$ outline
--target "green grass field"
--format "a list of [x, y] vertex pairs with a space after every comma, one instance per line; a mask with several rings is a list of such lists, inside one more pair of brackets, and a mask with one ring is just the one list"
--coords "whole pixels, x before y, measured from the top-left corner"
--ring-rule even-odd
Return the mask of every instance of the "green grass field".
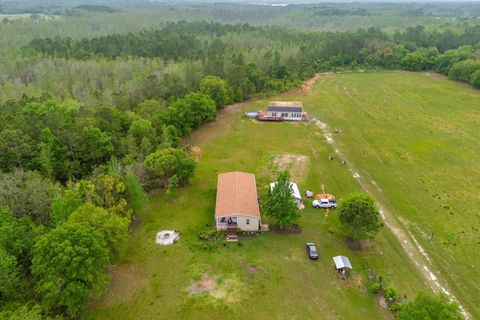
[[480, 317], [480, 256], [477, 252], [480, 247], [480, 155], [478, 147], [480, 136], [480, 92], [461, 84], [434, 75], [402, 72], [350, 74], [323, 77], [317, 83], [312, 93], [304, 102], [306, 108], [332, 127], [342, 128], [343, 133], [334, 136], [338, 146], [361, 173], [365, 181], [374, 180], [380, 188], [371, 188], [376, 197], [382, 199], [389, 209], [425, 249], [442, 278], [446, 279], [450, 288], [475, 319]]
[[[480, 94], [464, 86], [439, 78], [412, 73], [386, 72], [321, 76], [310, 94], [280, 96], [281, 100], [301, 100], [308, 112], [342, 132], [333, 136], [349, 165], [343, 165], [338, 157], [329, 162], [328, 156], [336, 153], [315, 123], [258, 123], [242, 118], [242, 112], [265, 107], [266, 101], [247, 103], [232, 111], [222, 113], [218, 120], [199, 129], [187, 142], [201, 148], [201, 160], [191, 185], [183, 189], [175, 201], [160, 193], [153, 195], [142, 217], [142, 222], [132, 234], [126, 260], [112, 269], [112, 283], [108, 292], [95, 303], [85, 315], [84, 319], [246, 319], [375, 319], [392, 317], [379, 304], [376, 296], [366, 291], [368, 269], [384, 277], [387, 283], [409, 298], [419, 291], [430, 291], [426, 278], [412, 262], [388, 228], [384, 228], [370, 247], [360, 251], [351, 251], [337, 226], [335, 212], [325, 212], [311, 208], [308, 201], [301, 222], [303, 233], [286, 235], [270, 232], [258, 237], [241, 239], [242, 246], [198, 241], [198, 233], [212, 226], [215, 201], [216, 176], [220, 172], [237, 170], [256, 173], [260, 193], [272, 179], [275, 159], [284, 154], [304, 155], [308, 159], [299, 165], [293, 164], [292, 171], [303, 192], [306, 188], [335, 194], [339, 198], [362, 187], [347, 168], [351, 164], [360, 171], [363, 180], [376, 182], [378, 187], [372, 192], [421, 244], [453, 292], [474, 316], [478, 316], [479, 274], [480, 256], [474, 254], [479, 245], [478, 182], [480, 164], [475, 142], [479, 139], [475, 121], [480, 121]], [[355, 269], [348, 282], [338, 278], [332, 268], [332, 255], [348, 255]], [[155, 233], [163, 229], [181, 230], [181, 240], [174, 247], [159, 247], [154, 244]], [[208, 294], [191, 295], [189, 288], [207, 274], [216, 280], [216, 288]], [[309, 261], [303, 245], [308, 241], [316, 242], [320, 252], [320, 261]]]

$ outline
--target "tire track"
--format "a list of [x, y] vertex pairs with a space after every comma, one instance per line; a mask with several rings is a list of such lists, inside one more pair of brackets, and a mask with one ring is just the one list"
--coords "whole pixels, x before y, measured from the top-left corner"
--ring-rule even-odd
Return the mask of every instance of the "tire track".
[[331, 132], [327, 124], [316, 119], [316, 125], [324, 136], [327, 142], [335, 152], [340, 160], [342, 160], [347, 168], [363, 190], [374, 198], [379, 208], [380, 214], [386, 227], [390, 230], [401, 245], [403, 249], [412, 262], [424, 277], [425, 282], [431, 289], [435, 293], [442, 293], [449, 297], [450, 300], [458, 303], [461, 312], [465, 319], [472, 319], [471, 316], [461, 303], [449, 289], [446, 281], [442, 278], [440, 273], [434, 266], [428, 254], [425, 250], [419, 243], [412, 233], [406, 229], [404, 225], [397, 219], [375, 195], [376, 191], [382, 195], [383, 191], [377, 183], [373, 180], [364, 179], [358, 170], [350, 163], [345, 155], [334, 140]]

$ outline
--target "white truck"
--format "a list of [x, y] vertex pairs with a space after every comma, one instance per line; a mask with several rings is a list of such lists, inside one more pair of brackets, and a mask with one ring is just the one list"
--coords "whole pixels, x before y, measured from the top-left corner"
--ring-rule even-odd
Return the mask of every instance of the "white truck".
[[318, 199], [320, 200], [315, 200], [312, 202], [312, 206], [315, 208], [324, 208], [333, 209], [337, 208], [338, 205], [336, 200], [332, 199]]

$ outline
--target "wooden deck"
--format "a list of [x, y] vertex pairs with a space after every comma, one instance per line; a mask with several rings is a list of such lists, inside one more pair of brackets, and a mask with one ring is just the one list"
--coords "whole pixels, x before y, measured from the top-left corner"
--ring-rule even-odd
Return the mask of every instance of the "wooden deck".
[[275, 122], [279, 122], [283, 121], [283, 118], [281, 117], [275, 117], [264, 115], [260, 115], [256, 117], [257, 122], [258, 121], [266, 121]]
[[237, 242], [238, 240], [237, 228], [236, 227], [234, 228], [228, 227], [227, 230], [227, 237], [226, 241], [229, 242]]
[[258, 231], [262, 232], [266, 232], [269, 231], [269, 225], [267, 224], [261, 224], [260, 226], [260, 230]]

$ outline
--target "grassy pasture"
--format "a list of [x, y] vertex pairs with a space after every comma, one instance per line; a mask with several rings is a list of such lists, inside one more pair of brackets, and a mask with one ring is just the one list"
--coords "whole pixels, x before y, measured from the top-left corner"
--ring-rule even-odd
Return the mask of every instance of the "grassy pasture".
[[480, 154], [478, 146], [480, 139], [480, 93], [464, 85], [430, 74], [397, 72], [332, 75], [320, 78], [311, 95], [304, 99], [305, 107], [333, 128], [341, 128], [343, 133], [334, 135], [337, 144], [366, 180], [374, 180], [381, 190], [374, 191], [376, 197], [384, 200], [390, 210], [416, 239], [425, 250], [443, 278], [447, 279], [448, 285], [476, 320], [480, 315], [480, 256], [477, 252], [480, 248]]
[[[218, 120], [203, 127], [188, 138], [188, 143], [201, 148], [201, 156], [195, 178], [189, 186], [181, 190], [177, 200], [171, 200], [162, 193], [153, 194], [142, 217], [142, 222], [132, 234], [126, 260], [120, 265], [112, 268], [112, 283], [107, 293], [96, 302], [85, 315], [85, 319], [245, 319], [371, 319], [390, 318], [389, 313], [380, 307], [376, 297], [366, 291], [367, 269], [373, 270], [401, 293], [411, 297], [415, 292], [428, 290], [421, 276], [402, 250], [398, 242], [387, 229], [383, 229], [371, 247], [359, 252], [352, 252], [346, 245], [345, 237], [338, 232], [335, 211], [327, 213], [310, 207], [308, 202], [300, 222], [303, 233], [286, 235], [270, 232], [258, 237], [243, 238], [241, 247], [235, 244], [224, 247], [222, 243], [212, 244], [198, 240], [198, 233], [212, 225], [215, 200], [216, 177], [219, 172], [236, 170], [256, 173], [259, 191], [263, 191], [271, 179], [275, 158], [287, 154], [308, 156], [304, 170], [295, 170], [302, 191], [309, 187], [318, 192], [323, 189], [341, 198], [348, 193], [359, 190], [360, 186], [341, 162], [326, 160], [332, 151], [315, 124], [275, 123], [258, 123], [241, 118], [243, 112], [264, 107], [266, 100], [243, 104], [235, 110], [223, 113]], [[355, 269], [349, 281], [345, 282], [338, 278], [332, 268], [332, 257], [338, 253], [349, 256]], [[181, 241], [172, 247], [159, 247], [154, 244], [155, 233], [163, 229], [176, 229], [181, 231]], [[206, 275], [215, 280], [216, 288], [209, 293], [191, 295], [189, 289]], [[316, 242], [320, 253], [320, 260], [316, 262], [309, 261], [304, 246], [307, 241]], [[308, 109], [317, 112], [321, 104], [314, 96], [294, 96], [312, 104]], [[323, 81], [316, 88], [317, 94], [321, 94]]]

